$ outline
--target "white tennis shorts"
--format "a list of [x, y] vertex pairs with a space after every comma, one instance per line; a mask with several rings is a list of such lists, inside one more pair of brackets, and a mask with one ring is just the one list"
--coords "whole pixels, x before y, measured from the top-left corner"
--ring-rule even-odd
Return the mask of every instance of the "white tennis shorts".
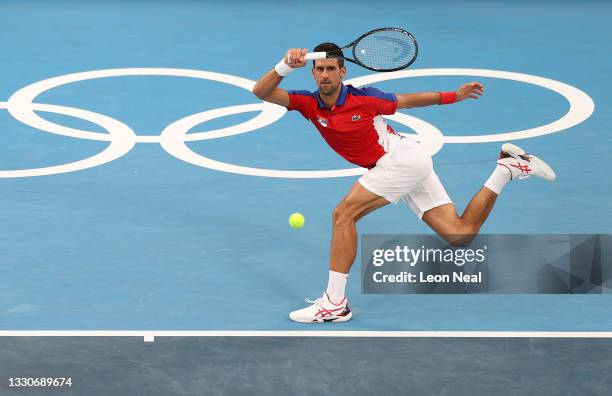
[[433, 169], [432, 159], [423, 149], [419, 143], [407, 138], [402, 138], [392, 151], [387, 153], [378, 160], [375, 167], [371, 169], [359, 179], [359, 183], [369, 191], [395, 204], [401, 199], [421, 218], [425, 212], [438, 206], [452, 202], [441, 182]]

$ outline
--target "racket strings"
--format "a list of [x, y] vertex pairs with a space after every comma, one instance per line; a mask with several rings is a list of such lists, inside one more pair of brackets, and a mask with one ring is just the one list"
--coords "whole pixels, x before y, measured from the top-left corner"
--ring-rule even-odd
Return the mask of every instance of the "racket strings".
[[363, 64], [374, 69], [385, 70], [395, 69], [404, 67], [412, 61], [416, 55], [416, 45], [413, 37], [401, 31], [387, 30], [374, 33], [365, 37], [358, 42], [355, 47], [355, 58]]

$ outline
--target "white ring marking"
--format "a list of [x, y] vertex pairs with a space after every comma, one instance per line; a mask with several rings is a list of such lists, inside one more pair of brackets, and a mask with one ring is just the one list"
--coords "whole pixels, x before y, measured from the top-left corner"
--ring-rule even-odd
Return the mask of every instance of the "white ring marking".
[[570, 85], [554, 80], [528, 74], [482, 69], [442, 68], [440, 69], [424, 69], [408, 70], [368, 75], [350, 80], [361, 85], [383, 81], [409, 77], [440, 76], [469, 76], [497, 78], [517, 81], [535, 85], [549, 89], [563, 96], [570, 103], [570, 108], [564, 116], [557, 120], [542, 126], [521, 131], [484, 135], [460, 136], [444, 136], [444, 143], [479, 143], [523, 139], [559, 132], [577, 125], [590, 117], [596, 107], [593, 100], [584, 92]]
[[[135, 143], [135, 134], [128, 126], [115, 119], [96, 113], [80, 109], [63, 106], [45, 104], [31, 103], [32, 110], [36, 110], [61, 114], [83, 119], [98, 125], [107, 130], [109, 134], [111, 142], [109, 146], [101, 152], [88, 158], [74, 162], [61, 165], [46, 167], [29, 169], [13, 170], [4, 170], [0, 171], [0, 178], [11, 178], [22, 177], [43, 176], [77, 171], [94, 167], [113, 161], [121, 157], [130, 151], [133, 147]], [[7, 109], [7, 102], [0, 102], [0, 109]]]

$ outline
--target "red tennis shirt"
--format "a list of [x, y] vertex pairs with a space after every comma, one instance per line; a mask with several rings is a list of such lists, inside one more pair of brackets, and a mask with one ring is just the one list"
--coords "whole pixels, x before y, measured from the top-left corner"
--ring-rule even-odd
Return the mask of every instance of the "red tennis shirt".
[[290, 100], [289, 110], [297, 110], [307, 119], [311, 121], [331, 148], [348, 161], [355, 164], [368, 169], [374, 167], [376, 163], [387, 151], [388, 135], [398, 135], [395, 131], [382, 120], [382, 115], [389, 115], [395, 113], [397, 106], [397, 99], [395, 94], [385, 93], [373, 87], [357, 88], [350, 85], [342, 85], [341, 92], [335, 105], [330, 108], [326, 108], [317, 91], [313, 92], [305, 91], [288, 91]]

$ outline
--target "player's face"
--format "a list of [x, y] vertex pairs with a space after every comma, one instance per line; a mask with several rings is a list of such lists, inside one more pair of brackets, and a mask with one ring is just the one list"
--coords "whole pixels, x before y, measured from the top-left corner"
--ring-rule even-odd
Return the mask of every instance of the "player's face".
[[320, 60], [316, 60], [315, 65], [312, 72], [320, 93], [324, 95], [331, 95], [340, 89], [341, 82], [347, 70], [344, 67], [340, 68], [337, 59], [322, 59]]

